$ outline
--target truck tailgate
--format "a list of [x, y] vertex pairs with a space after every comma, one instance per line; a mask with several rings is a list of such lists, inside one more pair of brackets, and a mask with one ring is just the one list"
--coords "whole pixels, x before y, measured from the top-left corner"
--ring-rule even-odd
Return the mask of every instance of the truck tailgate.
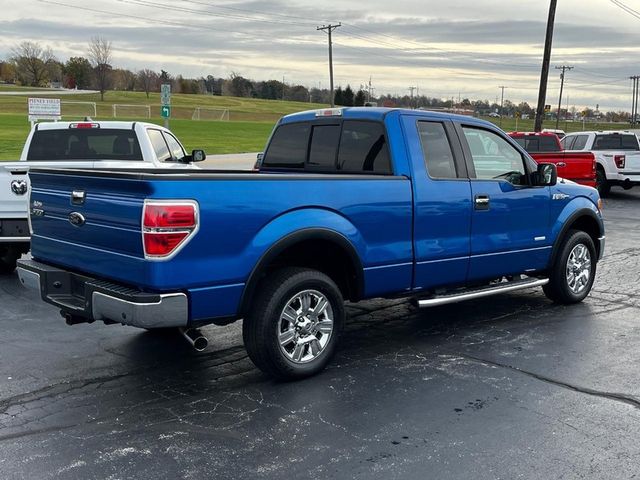
[[588, 186], [595, 187], [596, 164], [594, 154], [590, 152], [570, 152], [565, 151], [561, 152], [537, 153], [531, 153], [531, 156], [539, 163], [547, 162], [556, 164], [559, 177], [573, 181]]
[[27, 214], [27, 210], [26, 193], [28, 189], [28, 182], [27, 169], [18, 167], [14, 164], [8, 165], [3, 165], [0, 161], [0, 219], [26, 218]]
[[[30, 201], [31, 222], [33, 227], [32, 244], [34, 258], [45, 259], [54, 259], [57, 264], [74, 269], [82, 269], [89, 273], [110, 272], [113, 277], [121, 280], [139, 275], [141, 263], [144, 257], [141, 239], [141, 218], [144, 198], [152, 192], [144, 182], [129, 182], [100, 177], [56, 174], [33, 171], [29, 174], [33, 182]], [[85, 220], [81, 225], [72, 221], [74, 216]], [[113, 268], [113, 261], [118, 262], [117, 270]], [[112, 274], [119, 269], [122, 274]]]

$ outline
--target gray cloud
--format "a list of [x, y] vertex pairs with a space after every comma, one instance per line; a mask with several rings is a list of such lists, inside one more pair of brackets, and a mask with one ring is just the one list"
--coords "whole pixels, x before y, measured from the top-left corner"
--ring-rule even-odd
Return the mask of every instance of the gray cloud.
[[[0, 57], [8, 56], [11, 46], [27, 38], [52, 46], [61, 59], [85, 53], [89, 38], [99, 33], [114, 42], [116, 65], [128, 68], [162, 68], [189, 76], [207, 75], [226, 76], [232, 71], [257, 79], [286, 77], [288, 82], [316, 85], [326, 77], [326, 36], [314, 28], [325, 21], [342, 21], [345, 25], [335, 32], [335, 62], [337, 83], [359, 85], [372, 74], [379, 92], [404, 92], [409, 84], [422, 84], [421, 91], [427, 95], [450, 96], [460, 92], [493, 98], [499, 83], [511, 85], [508, 93], [514, 101], [535, 99], [547, 11], [536, 2], [512, 2], [508, 5], [495, 1], [452, 0], [445, 2], [408, 0], [391, 5], [381, 0], [370, 0], [365, 12], [357, 2], [330, 0], [319, 6], [310, 2], [295, 2], [256, 0], [210, 5], [204, 0], [161, 0], [152, 4], [150, 0], [106, 0], [100, 3], [59, 0], [63, 3], [78, 5], [76, 9], [30, 0], [16, 8], [14, 2], [0, 0], [0, 8], [9, 13], [0, 24]], [[567, 91], [577, 102], [626, 107], [629, 88], [624, 79], [632, 74], [630, 58], [637, 53], [637, 22], [603, 22], [599, 15], [563, 15], [560, 8], [554, 39], [554, 63], [569, 62], [577, 67], [567, 75]], [[549, 95], [557, 88], [557, 74], [551, 71]], [[595, 3], [567, 0], [567, 7], [574, 5], [586, 7]], [[102, 14], [86, 9], [110, 12]]]

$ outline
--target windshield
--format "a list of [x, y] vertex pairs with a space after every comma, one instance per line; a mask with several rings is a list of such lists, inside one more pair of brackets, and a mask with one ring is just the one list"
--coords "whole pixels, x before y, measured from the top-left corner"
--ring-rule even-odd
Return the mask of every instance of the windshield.
[[27, 157], [27, 161], [67, 161], [90, 160], [119, 160], [142, 161], [142, 155], [136, 135], [133, 130], [115, 129], [102, 130], [98, 128], [82, 129], [71, 129], [41, 130], [34, 132]]
[[596, 135], [593, 146], [593, 150], [603, 151], [604, 150], [631, 150], [635, 151], [639, 150], [637, 137], [633, 134], [607, 134], [605, 135]]

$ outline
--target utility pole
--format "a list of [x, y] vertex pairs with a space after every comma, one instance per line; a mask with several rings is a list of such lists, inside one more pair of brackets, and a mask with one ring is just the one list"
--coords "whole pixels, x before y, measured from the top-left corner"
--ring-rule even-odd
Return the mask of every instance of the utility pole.
[[544, 53], [542, 67], [540, 82], [538, 102], [536, 111], [534, 131], [541, 132], [546, 98], [546, 93], [552, 45], [555, 16], [557, 0], [551, 0], [548, 18], [546, 33]]
[[633, 82], [632, 102], [631, 119], [631, 124], [633, 125], [637, 124], [638, 106], [638, 96], [639, 84], [640, 76], [631, 76], [630, 78]]
[[414, 104], [413, 100], [414, 96], [414, 91], [415, 91], [417, 87], [413, 86], [411, 86], [407, 88], [410, 92], [410, 106], [412, 109]]
[[556, 66], [555, 68], [559, 70], [563, 70], [560, 76], [561, 80], [561, 84], [559, 98], [558, 108], [556, 122], [556, 131], [559, 127], [559, 121], [561, 109], [562, 96], [563, 92], [563, 88], [565, 77], [565, 71], [573, 69], [575, 67], [563, 65], [561, 66]]
[[329, 60], [330, 82], [330, 99], [331, 107], [335, 107], [334, 96], [334, 90], [333, 71], [332, 48], [332, 32], [336, 29], [342, 25], [339, 23], [334, 25], [333, 24], [325, 25], [321, 27], [317, 27], [317, 31], [325, 31], [328, 35]]
[[497, 87], [501, 89], [501, 94], [500, 113], [500, 127], [502, 127], [503, 108], [504, 98], [504, 90], [510, 87], [504, 86]]
[[282, 83], [283, 87], [282, 92], [282, 99], [284, 102], [285, 98], [285, 77], [283, 74], [283, 79]]

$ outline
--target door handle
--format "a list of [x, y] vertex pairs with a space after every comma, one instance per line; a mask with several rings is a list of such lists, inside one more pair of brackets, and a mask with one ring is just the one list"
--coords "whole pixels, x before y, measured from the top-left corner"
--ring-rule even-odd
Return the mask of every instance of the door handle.
[[488, 210], [490, 205], [490, 199], [488, 195], [477, 195], [474, 197], [475, 209], [478, 210]]
[[557, 162], [557, 167], [566, 167], [567, 164], [564, 162], [559, 162], [558, 164]]

